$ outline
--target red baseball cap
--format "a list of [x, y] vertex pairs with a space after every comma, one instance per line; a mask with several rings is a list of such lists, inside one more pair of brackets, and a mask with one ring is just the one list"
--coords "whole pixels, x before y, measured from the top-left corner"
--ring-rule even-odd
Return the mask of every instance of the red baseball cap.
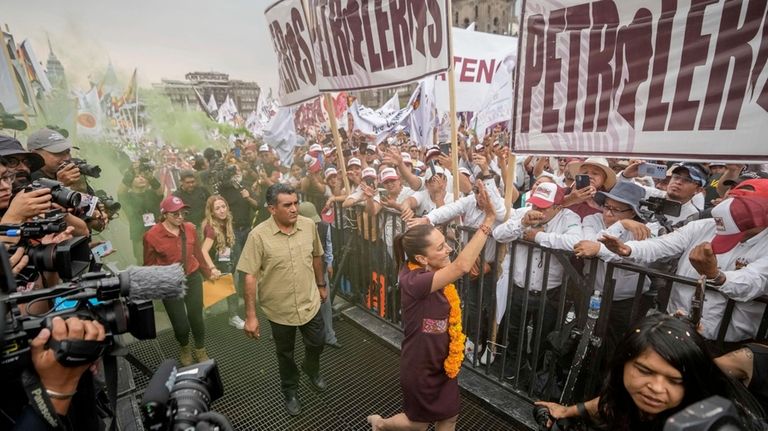
[[725, 253], [731, 250], [740, 242], [744, 240], [746, 231], [757, 227], [768, 227], [768, 197], [754, 196], [739, 196], [728, 198], [713, 208], [712, 217], [716, 223], [716, 235], [711, 244], [714, 254], [720, 254]]
[[768, 179], [761, 179], [751, 179], [742, 181], [728, 191], [728, 197], [735, 196], [756, 196], [768, 198]]
[[172, 213], [178, 211], [183, 208], [189, 208], [189, 206], [184, 203], [181, 198], [171, 195], [163, 200], [160, 205], [161, 213]]
[[561, 204], [564, 198], [565, 193], [564, 189], [553, 183], [540, 183], [531, 193], [531, 195], [527, 201], [538, 208], [548, 208], [552, 206]]

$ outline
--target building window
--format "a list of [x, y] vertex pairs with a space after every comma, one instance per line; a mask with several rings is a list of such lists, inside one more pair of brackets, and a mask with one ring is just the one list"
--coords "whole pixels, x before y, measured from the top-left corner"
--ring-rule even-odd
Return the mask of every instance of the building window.
[[469, 18], [465, 18], [464, 21], [464, 26], [465, 28], [469, 26], [470, 23]]
[[458, 25], [459, 19], [459, 13], [457, 12], [455, 12], [454, 24], [457, 25]]
[[479, 15], [479, 7], [476, 5], [475, 4], [474, 11], [475, 20], [477, 20]]
[[494, 17], [493, 21], [493, 25], [495, 26], [499, 26], [498, 25], [499, 20], [498, 17]]

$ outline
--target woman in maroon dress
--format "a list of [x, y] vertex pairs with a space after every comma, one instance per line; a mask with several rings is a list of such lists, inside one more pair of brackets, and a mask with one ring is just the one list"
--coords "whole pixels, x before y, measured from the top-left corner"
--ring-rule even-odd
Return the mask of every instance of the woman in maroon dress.
[[[403, 412], [386, 419], [378, 415], [372, 415], [367, 418], [374, 431], [395, 430], [426, 430], [430, 423], [436, 423], [436, 431], [454, 430], [460, 409], [459, 387], [456, 377], [462, 360], [464, 336], [460, 332], [460, 314], [458, 298], [453, 282], [471, 270], [489, 237], [495, 216], [495, 211], [482, 184], [478, 181], [476, 198], [478, 207], [485, 212], [485, 220], [472, 238], [453, 263], [448, 256], [452, 250], [446, 243], [443, 234], [431, 225], [416, 225], [394, 239], [395, 258], [399, 268], [399, 286], [401, 294], [404, 336], [401, 353], [400, 379], [403, 396]], [[454, 336], [458, 337], [458, 351], [449, 355], [449, 346]]]

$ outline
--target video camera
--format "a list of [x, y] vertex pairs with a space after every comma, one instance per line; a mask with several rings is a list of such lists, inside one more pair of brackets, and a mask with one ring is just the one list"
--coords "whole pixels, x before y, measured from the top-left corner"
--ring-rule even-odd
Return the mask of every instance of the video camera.
[[82, 194], [67, 187], [63, 186], [61, 182], [45, 178], [39, 178], [23, 189], [27, 192], [44, 188], [48, 188], [51, 190], [52, 202], [68, 209], [78, 208], [82, 200]]
[[680, 215], [682, 206], [680, 202], [674, 201], [659, 197], [649, 197], [648, 199], [640, 201], [640, 210], [646, 222], [658, 222], [667, 232], [671, 232], [675, 229], [668, 220], [667, 216], [677, 217]]
[[121, 208], [121, 204], [105, 191], [103, 190], [98, 190], [93, 194], [98, 198], [100, 203], [104, 205], [104, 208], [108, 215], [110, 220], [116, 218]]
[[[99, 358], [112, 343], [115, 335], [129, 333], [141, 340], [156, 338], [152, 299], [176, 298], [184, 295], [184, 275], [180, 264], [158, 267], [131, 267], [119, 273], [99, 272], [84, 274], [75, 281], [61, 284], [50, 288], [16, 293], [7, 253], [0, 246], [0, 256], [3, 282], [0, 309], [6, 311], [2, 320], [4, 347], [0, 356], [0, 375], [6, 378], [19, 375], [22, 370], [32, 366], [29, 342], [44, 328], [51, 328], [53, 317], [67, 318], [73, 317], [100, 322], [105, 328], [107, 337], [103, 342], [79, 340], [49, 341], [49, 347], [53, 349], [58, 362], [66, 366], [77, 366], [89, 363]], [[43, 301], [56, 301], [55, 306], [46, 312], [38, 314], [32, 312], [32, 305]], [[21, 305], [26, 305], [26, 315], [21, 312]]]
[[18, 247], [25, 247], [29, 262], [17, 277], [17, 284], [24, 284], [35, 280], [39, 272], [57, 272], [63, 280], [70, 280], [89, 269], [92, 258], [87, 237], [75, 237], [56, 244], [37, 244], [30, 242], [38, 240], [49, 234], [59, 233], [65, 230], [67, 226], [64, 213], [59, 210], [51, 210], [42, 218], [36, 218], [19, 225], [13, 224], [0, 224], [0, 235], [20, 238], [19, 243], [8, 250], [13, 254]]
[[663, 431], [736, 431], [745, 429], [739, 421], [739, 415], [734, 405], [731, 401], [719, 396], [713, 396], [688, 406], [666, 420]]
[[208, 177], [209, 184], [213, 187], [214, 190], [217, 194], [223, 186], [229, 185], [237, 191], [242, 191], [244, 188], [242, 184], [234, 179], [237, 173], [237, 169], [234, 165], [228, 164], [222, 159], [217, 159], [211, 166]]
[[160, 365], [150, 381], [145, 391], [141, 406], [144, 428], [154, 430], [166, 430], [217, 429], [225, 431], [234, 429], [223, 415], [210, 410], [211, 404], [223, 395], [223, 387], [215, 360], [210, 360], [176, 370], [175, 360], [166, 360]]
[[82, 159], [76, 158], [72, 158], [68, 161], [75, 165], [79, 170], [81, 174], [87, 176], [95, 178], [100, 178], [101, 170], [100, 166], [88, 164], [88, 162]]
[[150, 172], [148, 173], [154, 172], [156, 166], [154, 162], [150, 159], [146, 157], [141, 157], [139, 160], [138, 171], [141, 172]]

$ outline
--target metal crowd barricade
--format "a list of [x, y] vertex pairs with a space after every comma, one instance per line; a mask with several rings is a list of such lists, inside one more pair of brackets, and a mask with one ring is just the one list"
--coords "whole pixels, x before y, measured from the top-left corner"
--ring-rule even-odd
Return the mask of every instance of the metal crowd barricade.
[[[478, 259], [478, 277], [465, 276], [456, 284], [461, 294], [465, 334], [476, 346], [465, 355], [464, 369], [476, 373], [509, 391], [530, 401], [546, 398], [568, 404], [597, 395], [606, 372], [603, 340], [606, 335], [615, 287], [614, 273], [617, 269], [638, 273], [638, 280], [629, 318], [632, 322], [640, 318], [643, 284], [646, 278], [654, 277], [663, 281], [665, 286], [653, 293], [657, 309], [665, 313], [671, 287], [674, 282], [695, 286], [698, 280], [628, 263], [607, 263], [599, 318], [593, 319], [588, 316], [589, 299], [596, 286], [597, 259], [578, 259], [570, 252], [550, 249], [531, 242], [518, 240], [508, 244], [488, 242], [486, 248], [495, 246], [495, 262], [488, 262], [484, 251]], [[376, 218], [368, 218], [361, 207], [343, 209], [336, 204], [332, 234], [334, 245], [334, 293], [395, 327], [401, 328], [400, 299], [392, 247], [393, 238], [406, 229], [397, 211], [383, 209]], [[542, 272], [542, 286], [536, 286], [527, 270], [523, 286], [515, 286], [513, 274], [516, 254], [527, 251], [526, 268], [530, 268], [536, 253]], [[552, 301], [557, 310], [552, 333], [544, 333], [545, 312], [538, 312], [535, 319], [528, 319], [529, 305], [544, 310]], [[545, 293], [551, 266], [556, 262], [564, 269], [557, 296], [549, 297]], [[731, 300], [726, 308], [716, 343], [722, 345], [735, 303]], [[497, 292], [506, 291], [505, 312], [500, 322], [496, 322]], [[764, 312], [756, 339], [761, 340], [768, 338], [768, 312]], [[473, 235], [476, 229], [458, 226], [456, 230], [460, 245]], [[502, 274], [505, 254], [509, 254], [508, 279], [506, 286], [497, 286]], [[518, 319], [517, 343], [511, 344], [510, 323], [512, 319]], [[514, 293], [521, 297], [518, 316], [511, 313]], [[490, 352], [479, 355], [478, 345], [482, 345]], [[555, 346], [552, 342], [558, 339], [566, 346]], [[756, 300], [768, 304], [768, 295]], [[490, 273], [484, 274], [485, 263], [490, 265]]]

